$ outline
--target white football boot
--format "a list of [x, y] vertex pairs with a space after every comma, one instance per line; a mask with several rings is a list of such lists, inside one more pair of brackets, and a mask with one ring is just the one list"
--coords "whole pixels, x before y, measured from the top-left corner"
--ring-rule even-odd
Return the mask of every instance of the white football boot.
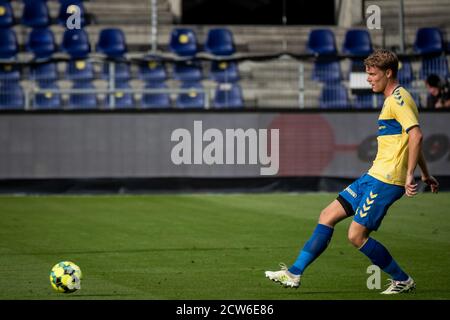
[[266, 277], [275, 282], [278, 282], [285, 287], [298, 288], [300, 284], [300, 276], [298, 275], [294, 275], [289, 272], [288, 269], [284, 263], [280, 263], [281, 270], [277, 271], [266, 271], [265, 274]]
[[389, 287], [384, 291], [380, 293], [382, 294], [396, 294], [410, 292], [414, 291], [416, 287], [415, 281], [410, 277], [407, 280], [403, 281], [397, 281], [390, 279], [388, 279], [389, 283]]

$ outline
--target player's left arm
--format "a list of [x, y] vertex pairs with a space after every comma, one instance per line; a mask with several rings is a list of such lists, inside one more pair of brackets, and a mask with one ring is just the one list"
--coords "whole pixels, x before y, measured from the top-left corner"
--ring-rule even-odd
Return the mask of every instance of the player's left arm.
[[405, 186], [406, 195], [411, 197], [417, 194], [417, 185], [414, 178], [414, 172], [417, 165], [418, 164], [422, 171], [421, 178], [422, 181], [431, 187], [431, 191], [434, 193], [438, 193], [439, 184], [437, 180], [430, 174], [423, 154], [422, 147], [423, 134], [419, 126], [415, 126], [410, 128], [408, 132], [409, 137], [408, 140], [408, 147], [409, 151], [408, 158], [408, 164], [407, 175], [406, 179]]
[[436, 178], [431, 175], [430, 174], [428, 170], [427, 164], [423, 154], [423, 153], [422, 149], [419, 155], [418, 164], [422, 171], [421, 180], [425, 183], [430, 186], [431, 190], [433, 193], [437, 193], [439, 189], [439, 184]]
[[419, 160], [421, 152], [421, 148], [423, 137], [420, 127], [417, 125], [409, 128], [408, 133], [409, 137], [408, 138], [408, 158], [407, 173], [405, 185], [405, 191], [407, 196], [411, 197], [417, 194], [417, 184], [414, 178], [414, 172]]

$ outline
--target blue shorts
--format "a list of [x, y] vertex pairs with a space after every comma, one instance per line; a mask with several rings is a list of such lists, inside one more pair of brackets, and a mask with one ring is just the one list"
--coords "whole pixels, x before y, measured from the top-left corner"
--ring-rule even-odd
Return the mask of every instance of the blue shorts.
[[396, 200], [400, 199], [405, 192], [404, 187], [385, 183], [374, 178], [366, 173], [347, 187], [347, 188], [340, 192], [337, 199], [343, 206], [348, 216], [354, 215], [354, 221], [366, 227], [370, 230], [377, 230], [379, 227], [388, 209]]

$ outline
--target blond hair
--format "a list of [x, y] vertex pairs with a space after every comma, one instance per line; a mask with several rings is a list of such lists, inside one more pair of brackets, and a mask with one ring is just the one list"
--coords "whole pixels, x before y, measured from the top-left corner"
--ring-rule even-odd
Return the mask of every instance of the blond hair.
[[376, 67], [384, 71], [391, 69], [393, 78], [395, 79], [397, 77], [399, 61], [397, 56], [394, 52], [384, 49], [376, 49], [370, 56], [364, 60], [364, 65], [367, 67]]

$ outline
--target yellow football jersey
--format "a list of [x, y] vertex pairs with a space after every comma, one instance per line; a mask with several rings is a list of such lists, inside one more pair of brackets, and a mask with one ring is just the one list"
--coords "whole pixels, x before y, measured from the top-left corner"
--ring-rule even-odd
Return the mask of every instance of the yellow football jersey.
[[378, 148], [377, 155], [371, 168], [368, 173], [375, 178], [386, 183], [404, 186], [405, 182], [408, 162], [408, 130], [415, 126], [419, 125], [418, 116], [418, 109], [411, 95], [403, 87], [398, 86], [389, 97], [385, 99], [383, 107], [378, 120]]

